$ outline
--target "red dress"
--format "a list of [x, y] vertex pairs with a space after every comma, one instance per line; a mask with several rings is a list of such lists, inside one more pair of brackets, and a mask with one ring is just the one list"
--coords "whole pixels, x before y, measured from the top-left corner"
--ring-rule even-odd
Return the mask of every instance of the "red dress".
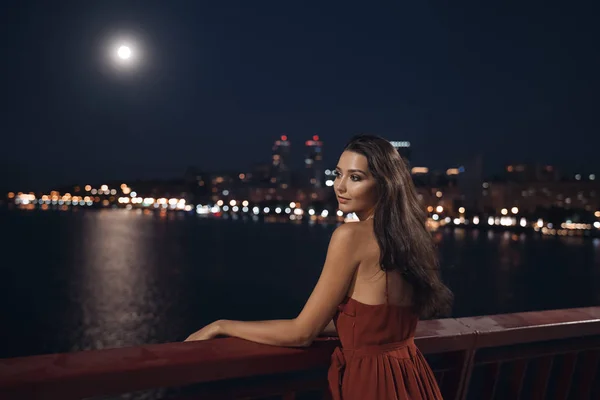
[[432, 400], [443, 399], [432, 371], [423, 356], [414, 343], [414, 336], [418, 318], [410, 308], [390, 304], [370, 305], [358, 302], [352, 298], [347, 298], [339, 307], [334, 319], [341, 345], [334, 351], [328, 377], [331, 395], [334, 400], [385, 400], [389, 399]]

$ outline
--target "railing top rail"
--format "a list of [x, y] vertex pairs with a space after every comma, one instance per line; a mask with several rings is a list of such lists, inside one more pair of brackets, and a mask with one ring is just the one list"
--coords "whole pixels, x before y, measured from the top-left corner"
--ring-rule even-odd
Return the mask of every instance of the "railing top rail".
[[538, 311], [475, 317], [459, 318], [458, 321], [478, 336], [477, 343], [477, 348], [525, 343], [600, 334], [600, 307], [564, 309]]
[[[338, 344], [337, 340], [323, 338], [318, 340], [309, 348], [286, 348], [262, 345], [234, 338], [227, 338], [201, 342], [171, 343], [70, 353], [42, 355], [7, 359], [0, 359], [0, 393], [29, 393], [33, 398], [36, 391], [65, 398], [77, 398], [94, 395], [116, 393], [159, 387], [184, 385], [188, 384], [296, 371], [328, 366], [333, 348]], [[421, 321], [418, 326], [416, 337], [417, 344], [424, 353], [436, 353], [564, 338], [600, 334], [600, 307], [592, 307], [563, 310], [557, 310], [489, 316]]]

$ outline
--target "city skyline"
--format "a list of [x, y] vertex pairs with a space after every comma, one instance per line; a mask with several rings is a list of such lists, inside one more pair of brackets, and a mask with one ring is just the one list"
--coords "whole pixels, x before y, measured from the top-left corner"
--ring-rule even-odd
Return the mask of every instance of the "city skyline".
[[[273, 139], [285, 133], [295, 147], [316, 134], [324, 140], [323, 167], [332, 167], [347, 140], [356, 133], [374, 133], [391, 140], [411, 141], [413, 163], [439, 170], [466, 163], [481, 154], [486, 175], [514, 162], [552, 164], [567, 172], [600, 173], [600, 160], [596, 155], [600, 140], [594, 106], [598, 85], [598, 60], [591, 51], [598, 28], [588, 10], [569, 6], [497, 5], [493, 11], [482, 5], [434, 5], [418, 4], [363, 7], [326, 5], [257, 4], [141, 3], [104, 2], [94, 4], [64, 1], [59, 6], [37, 1], [11, 7], [2, 16], [2, 44], [10, 56], [3, 65], [2, 83], [7, 95], [3, 96], [3, 144], [0, 148], [0, 189], [19, 186], [42, 187], [92, 180], [167, 178], [180, 175], [191, 164], [206, 170], [238, 169], [269, 159]], [[117, 52], [132, 63], [119, 63], [106, 50]], [[295, 155], [294, 165], [301, 164], [303, 154]]]
[[[283, 183], [289, 185], [292, 179], [310, 187], [323, 187], [328, 174], [324, 172], [335, 169], [335, 162], [331, 164], [323, 163], [323, 153], [327, 154], [323, 141], [319, 135], [313, 135], [302, 143], [294, 145], [288, 134], [284, 134], [275, 139], [269, 152], [265, 151], [270, 157], [259, 159], [255, 159], [248, 165], [236, 167], [212, 168], [203, 169], [196, 165], [186, 165], [183, 170], [178, 170], [171, 174], [166, 171], [156, 175], [133, 174], [129, 170], [116, 175], [97, 178], [85, 177], [81, 179], [62, 182], [52, 181], [43, 185], [21, 182], [12, 175], [13, 181], [0, 179], [0, 191], [36, 191], [53, 190], [58, 187], [95, 183], [125, 181], [165, 181], [182, 178], [190, 168], [206, 174], [218, 175], [223, 174], [254, 173], [267, 174], [273, 184], [279, 186]], [[390, 140], [390, 142], [408, 164], [413, 177], [433, 174], [456, 175], [465, 173], [467, 164], [470, 174], [474, 169], [479, 181], [500, 180], [505, 179], [523, 181], [523, 177], [528, 176], [524, 181], [540, 182], [540, 171], [549, 169], [553, 180], [593, 181], [600, 177], [595, 171], [561, 169], [552, 164], [537, 162], [524, 163], [518, 162], [508, 163], [495, 170], [482, 169], [476, 155], [465, 164], [455, 163], [437, 168], [413, 162], [414, 151], [409, 141]], [[4, 174], [12, 171], [4, 168]], [[550, 179], [546, 176], [542, 181]], [[310, 183], [303, 182], [308, 179]], [[2, 187], [3, 182], [7, 187]]]

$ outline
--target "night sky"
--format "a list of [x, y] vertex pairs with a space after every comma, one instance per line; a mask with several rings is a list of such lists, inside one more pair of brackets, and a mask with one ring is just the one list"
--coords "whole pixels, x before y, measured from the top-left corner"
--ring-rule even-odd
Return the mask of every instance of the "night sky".
[[[284, 132], [290, 137], [297, 164], [301, 162], [303, 142], [316, 133], [323, 138], [326, 165], [334, 165], [343, 144], [355, 133], [368, 132], [413, 143], [414, 164], [443, 169], [469, 162], [476, 154], [482, 154], [486, 172], [498, 171], [506, 163], [515, 161], [552, 163], [568, 171], [600, 173], [598, 105], [600, 61], [597, 6], [548, 1], [504, 2], [484, 7], [491, 2], [393, 1], [380, 2], [276, 1], [65, 1], [13, 1], [0, 12], [0, 43], [3, 53], [0, 69], [1, 105], [0, 187], [22, 188], [104, 180], [181, 176], [189, 164], [208, 170], [245, 168], [255, 162], [269, 162], [272, 142]], [[122, 38], [130, 38], [139, 57], [135, 66], [120, 70], [110, 56]]]

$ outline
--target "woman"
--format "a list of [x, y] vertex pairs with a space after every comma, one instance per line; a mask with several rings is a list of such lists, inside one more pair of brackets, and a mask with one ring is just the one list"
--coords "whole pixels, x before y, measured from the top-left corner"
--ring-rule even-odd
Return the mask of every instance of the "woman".
[[325, 263], [319, 280], [301, 313], [294, 319], [251, 322], [221, 320], [211, 324], [191, 335], [187, 340], [205, 340], [220, 335], [233, 336], [260, 343], [282, 346], [308, 346], [320, 333], [338, 333], [342, 347], [335, 350], [328, 376], [333, 399], [442, 399], [432, 372], [413, 340], [418, 319], [448, 312], [451, 305], [453, 295], [440, 280], [435, 248], [425, 225], [426, 219], [404, 160], [387, 140], [376, 136], [362, 135], [353, 138], [346, 146], [336, 167], [334, 188], [341, 211], [358, 215], [359, 222], [340, 225], [332, 235]]

